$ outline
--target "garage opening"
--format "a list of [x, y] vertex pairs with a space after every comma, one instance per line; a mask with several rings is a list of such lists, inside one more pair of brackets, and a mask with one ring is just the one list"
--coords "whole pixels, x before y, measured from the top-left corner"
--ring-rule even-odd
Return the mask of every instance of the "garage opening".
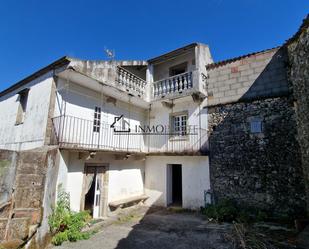
[[168, 205], [177, 206], [182, 206], [182, 165], [180, 164], [169, 164], [167, 168], [167, 203]]

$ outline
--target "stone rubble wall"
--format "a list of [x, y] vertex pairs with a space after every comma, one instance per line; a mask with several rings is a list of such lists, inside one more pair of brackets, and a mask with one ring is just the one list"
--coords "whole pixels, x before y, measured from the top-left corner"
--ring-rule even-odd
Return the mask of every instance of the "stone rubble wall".
[[309, 216], [309, 16], [307, 16], [302, 25], [298, 33], [287, 45], [288, 49], [289, 61], [289, 78], [293, 86], [294, 97], [296, 101], [296, 115], [298, 135], [297, 137], [300, 145], [302, 156], [302, 162], [306, 185], [307, 191], [307, 212]]
[[[12, 151], [5, 150], [1, 150], [0, 153], [0, 207], [2, 207], [2, 211], [8, 207], [5, 204], [9, 202], [12, 193], [14, 180], [16, 171], [16, 157], [17, 153]], [[1, 212], [0, 217], [4, 214]]]
[[[58, 151], [57, 147], [50, 147], [46, 146], [41, 148], [27, 151], [16, 152], [0, 151], [1, 160], [11, 161], [11, 167], [12, 169], [10, 185], [6, 185], [6, 192], [10, 192], [10, 196], [6, 198], [12, 204], [6, 205], [5, 209], [0, 210], [0, 245], [11, 248], [16, 248], [31, 239], [32, 242], [29, 242], [30, 248], [42, 248], [46, 243], [46, 237], [48, 233], [47, 218], [51, 211], [51, 207], [55, 202], [55, 196], [57, 167], [57, 160]], [[6, 177], [1, 174], [0, 182]], [[42, 231], [42, 224], [45, 226]], [[1, 193], [2, 197], [5, 195]], [[2, 159], [6, 156], [6, 159]]]
[[[299, 146], [296, 140], [296, 129], [295, 112], [293, 108], [293, 102], [287, 97], [280, 97], [257, 100], [249, 102], [241, 102], [213, 107], [209, 109], [209, 126], [210, 132], [209, 136], [210, 148], [211, 182], [216, 200], [225, 199], [233, 199], [241, 205], [262, 209], [275, 216], [280, 215], [290, 215], [299, 216], [303, 214], [305, 207], [304, 184], [302, 180], [302, 173]], [[262, 119], [262, 133], [251, 133], [250, 126], [250, 120], [256, 116]]]

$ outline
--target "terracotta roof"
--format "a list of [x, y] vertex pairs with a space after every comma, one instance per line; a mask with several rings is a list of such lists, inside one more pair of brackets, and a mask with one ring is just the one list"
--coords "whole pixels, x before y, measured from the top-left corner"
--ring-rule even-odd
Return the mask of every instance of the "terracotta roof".
[[254, 55], [270, 52], [270, 51], [279, 49], [282, 46], [278, 46], [273, 48], [267, 49], [260, 51], [247, 54], [232, 58], [217, 62], [216, 62], [206, 65], [206, 69], [213, 69], [218, 67], [223, 66], [230, 63], [246, 58], [251, 56]]

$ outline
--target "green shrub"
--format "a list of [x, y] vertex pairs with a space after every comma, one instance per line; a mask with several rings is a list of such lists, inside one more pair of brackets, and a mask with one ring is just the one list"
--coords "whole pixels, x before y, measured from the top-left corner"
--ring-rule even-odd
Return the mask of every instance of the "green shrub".
[[52, 243], [57, 246], [62, 244], [63, 242], [68, 240], [68, 236], [66, 231], [62, 232], [59, 232], [54, 235], [52, 239]]
[[230, 222], [234, 220], [237, 216], [237, 210], [233, 202], [229, 200], [223, 200], [218, 203], [219, 204], [211, 205], [210, 205], [203, 209], [202, 212], [204, 214], [209, 218], [213, 219], [219, 222], [226, 221], [226, 222]]
[[267, 214], [263, 211], [258, 209], [252, 208], [241, 207], [235, 204], [233, 201], [225, 199], [226, 200], [221, 200], [219, 203], [210, 205], [205, 208], [202, 208], [202, 212], [207, 218], [212, 219], [213, 219], [218, 222], [229, 222], [236, 221], [242, 223], [248, 223], [258, 221], [264, 221], [268, 219], [268, 218]]
[[58, 194], [58, 198], [56, 207], [54, 208], [52, 213], [49, 217], [49, 223], [50, 229], [53, 235], [52, 243], [55, 245], [61, 245], [65, 241], [69, 240], [70, 241], [74, 241], [86, 239], [90, 238], [90, 233], [82, 232], [82, 229], [87, 223], [91, 218], [91, 217], [87, 211], [79, 212], [73, 212], [70, 210], [69, 195], [61, 189], [60, 189]]
[[256, 220], [259, 221], [264, 221], [268, 219], [268, 217], [267, 213], [261, 210], [258, 210], [256, 217]]

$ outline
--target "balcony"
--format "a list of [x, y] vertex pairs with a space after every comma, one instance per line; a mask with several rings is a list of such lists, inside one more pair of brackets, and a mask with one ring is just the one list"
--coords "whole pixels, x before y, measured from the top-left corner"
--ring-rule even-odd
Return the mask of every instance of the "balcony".
[[[207, 146], [207, 131], [203, 129], [195, 129], [195, 131], [185, 136], [180, 137], [171, 136], [170, 132], [166, 132], [161, 134], [147, 134], [128, 132], [115, 133], [113, 128], [111, 128], [109, 124], [102, 122], [94, 125], [93, 121], [66, 115], [52, 118], [55, 136], [55, 144], [58, 144], [60, 148], [83, 150], [108, 151], [115, 152], [129, 152], [134, 153], [157, 154], [171, 153], [174, 154], [202, 154], [206, 152]], [[116, 129], [121, 130], [121, 127], [114, 126]]]
[[157, 135], [155, 134], [147, 136], [147, 143], [145, 148], [147, 148], [149, 154], [176, 154], [183, 155], [206, 154], [208, 146], [207, 134], [207, 130], [198, 128], [184, 136], [177, 136], [177, 134], [166, 132], [168, 133]]
[[140, 97], [144, 97], [146, 92], [146, 86], [147, 82], [141, 78], [137, 76], [125, 69], [119, 66], [117, 66], [116, 83], [118, 84], [118, 88], [119, 87], [126, 91], [131, 92], [135, 94]]
[[[94, 125], [94, 121], [84, 119], [71, 116], [60, 116], [52, 119], [56, 138], [56, 142], [59, 146], [61, 148], [79, 149], [94, 150], [128, 152], [142, 152], [144, 147], [143, 142], [143, 136], [137, 135], [132, 135], [128, 133], [114, 133], [114, 129], [111, 128], [109, 124], [102, 122]], [[116, 129], [120, 129], [120, 127], [115, 126]]]
[[192, 89], [193, 85], [193, 83], [192, 72], [186, 72], [181, 74], [164, 79], [153, 83], [153, 96], [151, 96], [155, 99], [164, 97], [170, 95], [181, 94], [186, 91]]

